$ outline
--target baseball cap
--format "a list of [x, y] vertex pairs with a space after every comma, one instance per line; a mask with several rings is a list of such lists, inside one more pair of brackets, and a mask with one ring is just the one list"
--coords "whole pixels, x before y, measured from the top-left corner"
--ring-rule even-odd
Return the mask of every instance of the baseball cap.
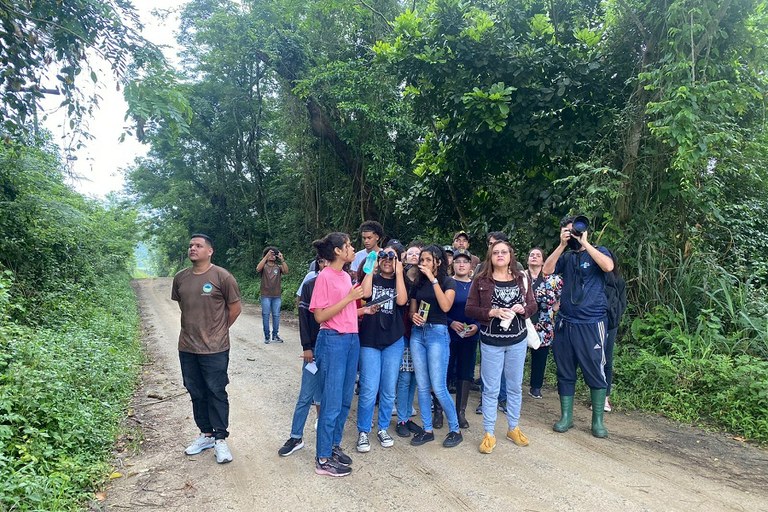
[[454, 254], [454, 250], [452, 246], [448, 245], [444, 245], [442, 248], [444, 252]]
[[461, 230], [456, 233], [453, 238], [454, 241], [459, 237], [463, 236], [464, 237], [468, 240], [469, 240], [469, 237], [465, 230]]
[[470, 252], [468, 250], [460, 249], [454, 251], [454, 261], [460, 257], [463, 257], [470, 261], [472, 260], [472, 256]]

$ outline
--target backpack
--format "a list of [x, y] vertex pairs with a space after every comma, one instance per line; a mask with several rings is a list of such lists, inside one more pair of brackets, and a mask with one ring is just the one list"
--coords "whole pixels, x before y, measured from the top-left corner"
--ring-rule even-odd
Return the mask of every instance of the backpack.
[[[608, 330], [616, 329], [619, 325], [620, 320], [627, 306], [626, 284], [623, 278], [614, 271], [605, 274], [605, 290], [607, 301], [607, 323]], [[618, 265], [615, 255], [611, 254], [611, 257], [614, 261], [614, 265]]]

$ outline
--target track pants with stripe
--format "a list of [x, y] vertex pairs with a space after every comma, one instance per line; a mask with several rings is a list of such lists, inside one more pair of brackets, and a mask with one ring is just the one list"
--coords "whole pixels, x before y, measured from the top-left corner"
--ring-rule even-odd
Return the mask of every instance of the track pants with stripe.
[[607, 329], [607, 324], [605, 320], [595, 323], [573, 323], [560, 318], [556, 321], [552, 351], [557, 368], [558, 392], [561, 396], [573, 396], [575, 392], [576, 372], [577, 366], [581, 368], [585, 382], [591, 389], [602, 389], [608, 387], [604, 369], [606, 361], [605, 348]]

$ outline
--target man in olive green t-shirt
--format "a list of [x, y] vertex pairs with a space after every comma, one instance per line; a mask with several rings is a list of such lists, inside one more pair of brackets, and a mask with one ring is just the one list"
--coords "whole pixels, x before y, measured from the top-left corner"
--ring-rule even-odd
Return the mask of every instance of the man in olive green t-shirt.
[[183, 382], [191, 397], [194, 419], [200, 431], [200, 436], [184, 451], [188, 455], [196, 455], [209, 448], [214, 448], [217, 463], [231, 462], [232, 456], [227, 445], [229, 406], [227, 390], [230, 341], [229, 329], [241, 312], [240, 291], [235, 278], [226, 270], [211, 263], [213, 251], [211, 238], [203, 234], [193, 234], [189, 243], [188, 256], [193, 266], [177, 273], [173, 280], [171, 298], [179, 303], [181, 311], [181, 329], [178, 342], [178, 346]]

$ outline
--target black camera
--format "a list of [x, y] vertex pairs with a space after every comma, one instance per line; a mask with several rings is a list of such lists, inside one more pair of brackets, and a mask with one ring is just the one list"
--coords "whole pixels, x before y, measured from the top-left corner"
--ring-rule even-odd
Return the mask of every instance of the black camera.
[[589, 230], [589, 222], [588, 218], [582, 215], [580, 215], [573, 218], [570, 230], [571, 236], [568, 241], [568, 247], [576, 252], [581, 248], [581, 244], [578, 239], [586, 232]]

